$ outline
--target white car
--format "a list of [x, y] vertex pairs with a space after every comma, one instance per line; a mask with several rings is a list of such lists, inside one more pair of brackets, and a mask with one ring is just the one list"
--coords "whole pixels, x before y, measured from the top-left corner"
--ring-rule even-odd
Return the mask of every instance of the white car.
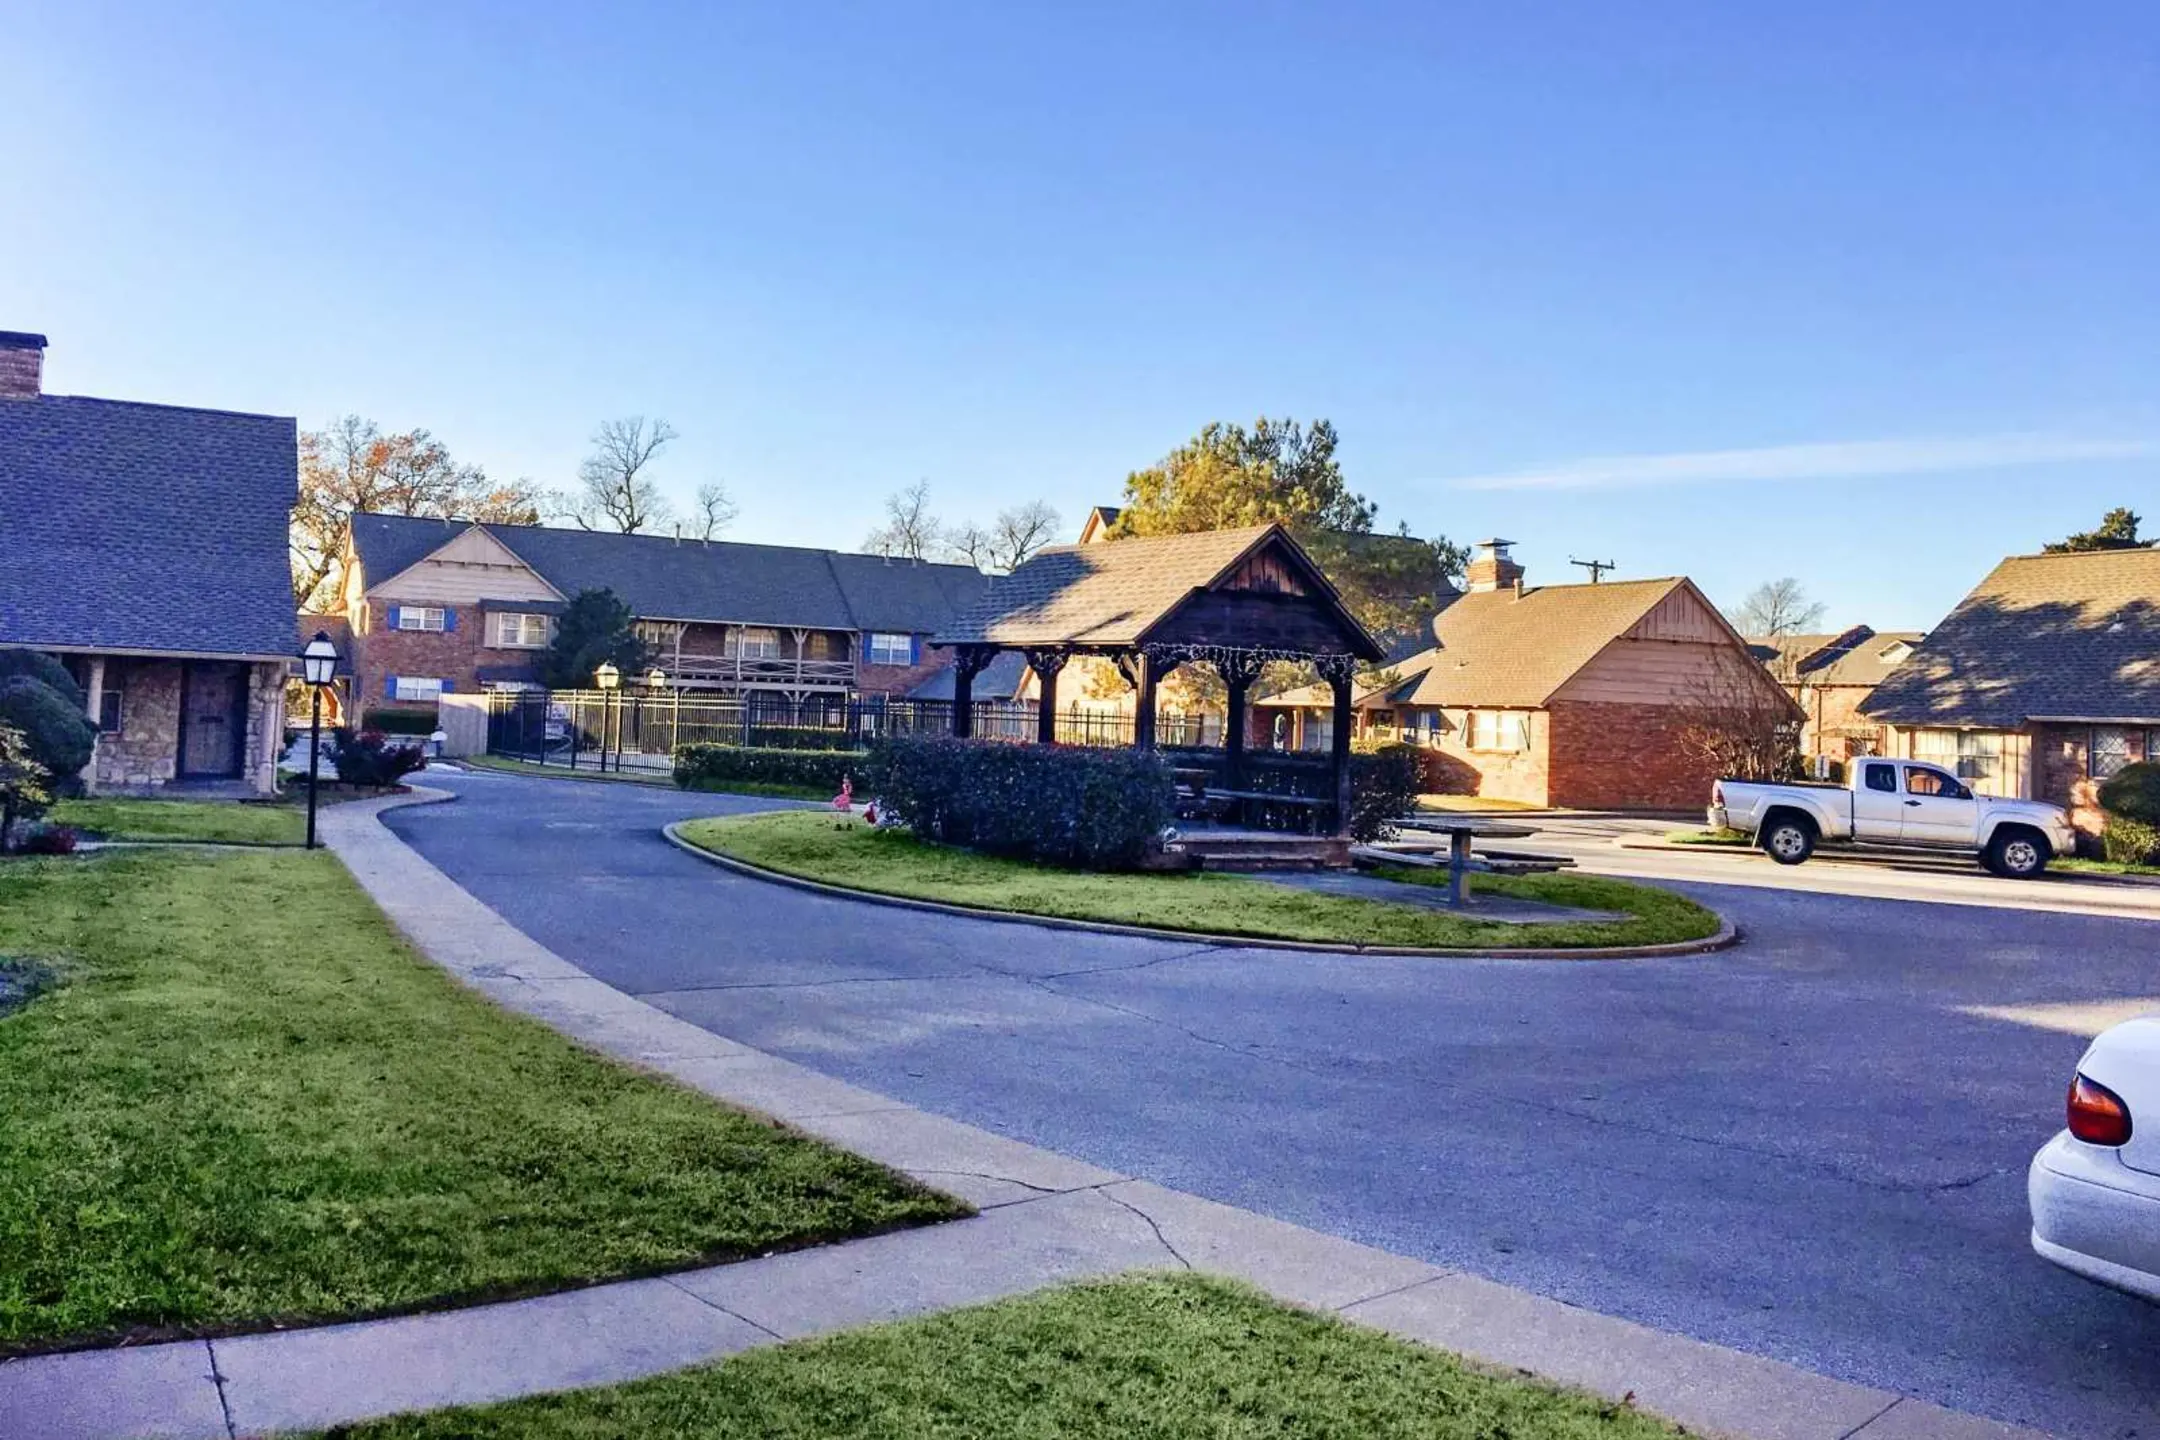
[[2099, 1035], [2080, 1062], [2068, 1096], [2068, 1126], [2035, 1155], [2027, 1177], [2033, 1248], [2042, 1258], [2091, 1280], [2160, 1304], [2160, 1013], [2127, 1021]]

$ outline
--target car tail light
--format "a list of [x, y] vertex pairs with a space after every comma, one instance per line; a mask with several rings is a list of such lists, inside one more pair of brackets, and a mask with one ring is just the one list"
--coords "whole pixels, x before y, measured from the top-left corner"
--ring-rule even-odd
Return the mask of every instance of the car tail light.
[[2070, 1133], [2079, 1140], [2096, 1145], [2115, 1147], [2128, 1143], [2132, 1133], [2132, 1119], [2127, 1106], [2115, 1092], [2080, 1074], [2074, 1077], [2067, 1098], [2067, 1122]]

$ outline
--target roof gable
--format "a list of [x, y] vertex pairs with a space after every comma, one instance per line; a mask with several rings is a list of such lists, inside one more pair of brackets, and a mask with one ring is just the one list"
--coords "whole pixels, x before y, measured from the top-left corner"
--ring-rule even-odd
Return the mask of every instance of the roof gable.
[[2160, 548], [2010, 557], [2004, 560], [1881, 682], [1860, 708], [1873, 719], [1898, 725], [2014, 729], [2035, 718], [2160, 720]]
[[0, 646], [277, 658], [292, 654], [295, 615], [288, 547], [290, 513], [298, 494], [296, 425], [288, 418], [46, 394], [0, 404]]
[[1537, 708], [1611, 643], [1646, 623], [1661, 603], [1678, 594], [1690, 596], [1714, 617], [1715, 612], [1686, 579], [1672, 578], [1529, 588], [1519, 593], [1509, 589], [1469, 593], [1449, 604], [1434, 620], [1435, 646], [1392, 667], [1405, 681], [1391, 691], [1392, 703], [1428, 706], [1489, 706], [1501, 708]]
[[1352, 652], [1376, 660], [1383, 652], [1344, 607], [1332, 584], [1282, 526], [1271, 524], [1230, 530], [1141, 537], [1047, 548], [1007, 576], [994, 579], [984, 594], [935, 637], [937, 643], [989, 645], [1011, 648], [1064, 646], [1091, 649], [1122, 649], [1166, 639], [1191, 620], [1201, 596], [1264, 596], [1306, 601], [1306, 608], [1325, 613]]

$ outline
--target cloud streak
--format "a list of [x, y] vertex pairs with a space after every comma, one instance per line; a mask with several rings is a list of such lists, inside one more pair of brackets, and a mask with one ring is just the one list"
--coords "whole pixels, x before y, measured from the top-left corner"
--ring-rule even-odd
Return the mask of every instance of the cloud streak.
[[1457, 477], [1438, 482], [1450, 489], [1500, 491], [1631, 489], [1662, 486], [1879, 477], [2147, 457], [2160, 454], [2160, 440], [2090, 439], [2043, 433], [2013, 433], [1979, 437], [1831, 442], [1743, 449], [1586, 458], [1517, 471]]

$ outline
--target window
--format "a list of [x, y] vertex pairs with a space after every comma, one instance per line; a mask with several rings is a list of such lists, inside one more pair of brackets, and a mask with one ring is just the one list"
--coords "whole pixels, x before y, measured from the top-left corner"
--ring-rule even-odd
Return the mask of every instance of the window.
[[1471, 748], [1476, 750], [1499, 751], [1523, 751], [1529, 746], [1527, 713], [1513, 711], [1477, 711], [1472, 714]]
[[913, 640], [910, 634], [877, 632], [869, 637], [868, 663], [875, 665], [905, 666], [913, 663]]
[[439, 607], [397, 606], [391, 608], [394, 628], [403, 631], [418, 631], [441, 632], [449, 628], [448, 611]]
[[2105, 779], [2113, 776], [2137, 758], [2133, 753], [2132, 732], [2122, 727], [2094, 727], [2091, 734], [2088, 755], [2088, 767], [2090, 775], [2095, 778]]
[[387, 698], [402, 701], [437, 701], [446, 687], [440, 677], [390, 676], [387, 687]]
[[1864, 768], [1864, 782], [1867, 788], [1874, 791], [1888, 793], [1895, 793], [1897, 786], [1895, 766], [1885, 764], [1870, 764]]
[[545, 648], [550, 639], [550, 618], [544, 613], [498, 613], [490, 615], [489, 645], [502, 648]]
[[729, 632], [728, 641], [730, 652], [746, 659], [780, 659], [780, 639], [777, 631], [767, 628], [739, 628]]
[[108, 682], [100, 694], [100, 705], [98, 719], [98, 731], [105, 735], [118, 735], [122, 733], [123, 723], [123, 692], [121, 687]]
[[1906, 789], [1908, 794], [1953, 799], [1971, 799], [1971, 792], [1942, 771], [1914, 766], [1906, 770]]

